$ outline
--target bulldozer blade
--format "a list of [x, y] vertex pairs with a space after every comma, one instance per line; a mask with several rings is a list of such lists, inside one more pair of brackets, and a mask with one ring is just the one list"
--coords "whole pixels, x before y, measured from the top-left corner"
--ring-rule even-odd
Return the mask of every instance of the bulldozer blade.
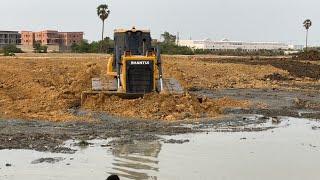
[[92, 78], [92, 91], [117, 91], [117, 83], [115, 79], [110, 80], [109, 78], [109, 80], [98, 78]]
[[178, 80], [177, 80], [173, 78], [168, 78], [170, 79], [164, 79], [163, 82], [163, 88], [162, 92], [172, 94], [183, 94], [184, 92], [184, 90]]
[[[82, 92], [81, 97], [81, 107], [85, 103], [88, 97], [93, 96], [97, 97], [102, 98], [113, 96], [117, 96], [124, 99], [134, 99], [139, 98], [144, 96], [144, 94], [142, 93], [129, 93], [121, 92], [117, 91], [117, 89], [116, 80], [110, 80], [112, 81], [105, 80], [98, 78], [93, 78], [92, 81], [92, 90]], [[170, 78], [168, 79], [163, 79], [163, 90], [160, 92], [166, 94], [166, 93], [171, 94], [183, 94], [184, 90], [180, 84], [176, 79]], [[160, 88], [159, 86], [158, 89]]]
[[123, 99], [135, 99], [140, 98], [144, 96], [144, 94], [130, 93], [123, 93], [115, 91], [84, 91], [86, 92], [82, 92], [81, 97], [81, 105], [82, 107], [85, 103], [88, 97], [90, 97], [94, 96], [99, 97], [99, 99], [108, 97], [115, 96], [119, 97]]

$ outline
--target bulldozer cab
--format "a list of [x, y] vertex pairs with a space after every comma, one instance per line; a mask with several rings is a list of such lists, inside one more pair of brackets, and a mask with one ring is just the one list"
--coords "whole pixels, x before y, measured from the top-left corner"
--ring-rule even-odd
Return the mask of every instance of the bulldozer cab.
[[[145, 56], [147, 51], [152, 50], [151, 42], [152, 40], [151, 36], [150, 31], [144, 30], [137, 30], [134, 28], [130, 29], [132, 30], [115, 30], [114, 37], [115, 44], [118, 49], [119, 47], [119, 53], [122, 54], [125, 52], [130, 52], [132, 56], [133, 55], [138, 55]], [[113, 53], [116, 54], [116, 53], [117, 52]]]

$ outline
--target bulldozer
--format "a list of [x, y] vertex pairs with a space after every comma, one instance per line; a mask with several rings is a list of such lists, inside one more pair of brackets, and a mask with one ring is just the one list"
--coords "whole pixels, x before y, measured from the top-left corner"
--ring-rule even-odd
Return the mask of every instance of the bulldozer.
[[122, 29], [118, 29], [114, 31], [114, 40], [115, 46], [113, 56], [108, 60], [107, 69], [107, 73], [102, 77], [92, 78], [92, 87], [90, 91], [86, 91], [82, 93], [81, 102], [83, 103], [89, 95], [108, 95], [110, 96], [115, 95], [124, 98], [137, 98], [149, 93], [155, 92], [162, 93], [179, 94], [183, 93], [183, 89], [177, 80], [172, 78], [166, 79], [163, 78], [162, 60], [159, 46], [155, 47], [152, 47], [152, 40], [150, 30], [139, 30], [134, 27], [130, 30]]

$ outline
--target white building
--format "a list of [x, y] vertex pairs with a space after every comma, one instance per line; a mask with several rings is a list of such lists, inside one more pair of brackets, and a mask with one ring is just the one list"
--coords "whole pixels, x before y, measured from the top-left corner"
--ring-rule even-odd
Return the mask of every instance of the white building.
[[289, 45], [289, 49], [294, 50], [302, 50], [306, 47], [303, 45]]
[[219, 50], [243, 50], [247, 51], [268, 50], [286, 50], [291, 49], [296, 47], [297, 46], [288, 45], [284, 43], [270, 42], [252, 42], [232, 41], [227, 40], [229, 39], [224, 39], [220, 41], [213, 41], [209, 39], [205, 39], [207, 40], [179, 40], [179, 44], [178, 45], [182, 46], [186, 46], [194, 49], [198, 49]]

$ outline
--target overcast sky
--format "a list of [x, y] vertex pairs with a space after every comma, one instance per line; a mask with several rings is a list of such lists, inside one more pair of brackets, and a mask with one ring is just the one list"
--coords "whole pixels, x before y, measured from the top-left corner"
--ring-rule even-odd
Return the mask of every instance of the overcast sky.
[[50, 29], [62, 31], [84, 31], [86, 40], [96, 40], [100, 38], [101, 24], [96, 14], [96, 8], [99, 3], [107, 3], [112, 13], [106, 23], [106, 34], [111, 37], [114, 28], [130, 28], [134, 25], [138, 28], [146, 28], [151, 30], [154, 38], [159, 38], [162, 32], [167, 31], [175, 34], [180, 31], [181, 39], [203, 39], [210, 38], [214, 40], [219, 40], [225, 38], [232, 40], [249, 41], [274, 41], [298, 44], [304, 44], [304, 39], [305, 31], [301, 23], [308, 17], [313, 21], [313, 26], [310, 31], [310, 42], [314, 45], [320, 45], [320, 36], [317, 36], [320, 31], [320, 11], [320, 0], [195, 0], [110, 0], [106, 1], [100, 0], [1, 0], [0, 11], [1, 22], [0, 25], [0, 30], [31, 30], [36, 31], [44, 29]]

